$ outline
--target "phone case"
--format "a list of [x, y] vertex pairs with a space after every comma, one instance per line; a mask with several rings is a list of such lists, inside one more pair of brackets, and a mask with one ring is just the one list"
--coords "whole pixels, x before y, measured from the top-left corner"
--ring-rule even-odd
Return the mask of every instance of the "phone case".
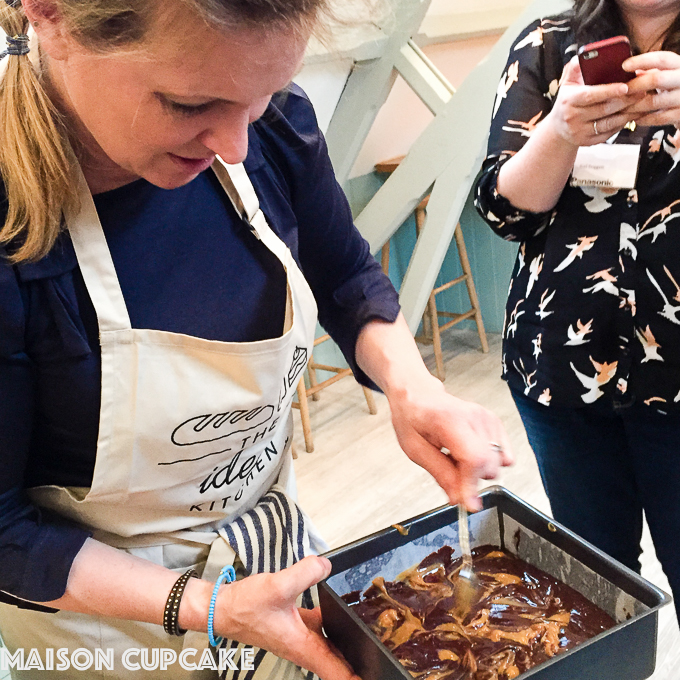
[[634, 73], [624, 71], [620, 65], [632, 55], [629, 40], [624, 36], [618, 36], [613, 38], [592, 43], [582, 46], [578, 52], [579, 61], [585, 85], [593, 85], [626, 82], [635, 77]]

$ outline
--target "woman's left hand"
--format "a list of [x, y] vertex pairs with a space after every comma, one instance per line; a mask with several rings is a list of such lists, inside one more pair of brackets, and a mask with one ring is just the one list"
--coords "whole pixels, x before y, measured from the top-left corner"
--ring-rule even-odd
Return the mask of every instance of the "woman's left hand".
[[623, 65], [624, 70], [636, 73], [636, 77], [628, 83], [629, 94], [646, 93], [643, 99], [625, 110], [638, 125], [647, 126], [663, 126], [676, 124], [680, 125], [680, 55], [672, 52], [659, 51], [637, 55], [626, 60]]

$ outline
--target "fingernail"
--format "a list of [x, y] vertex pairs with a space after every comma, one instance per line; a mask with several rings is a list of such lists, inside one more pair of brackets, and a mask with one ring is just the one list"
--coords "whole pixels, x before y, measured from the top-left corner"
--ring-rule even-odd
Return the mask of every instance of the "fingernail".
[[480, 498], [475, 496], [468, 499], [467, 504], [468, 509], [472, 512], [476, 512], [482, 509], [482, 503]]
[[330, 574], [332, 570], [332, 563], [328, 559], [324, 557], [320, 557], [320, 559], [323, 563], [325, 569], [328, 574]]

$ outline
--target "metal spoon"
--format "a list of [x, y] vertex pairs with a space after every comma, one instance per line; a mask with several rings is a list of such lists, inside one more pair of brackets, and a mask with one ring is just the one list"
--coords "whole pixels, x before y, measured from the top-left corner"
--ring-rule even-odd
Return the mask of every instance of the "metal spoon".
[[466, 508], [460, 503], [458, 509], [459, 543], [462, 555], [462, 566], [458, 573], [455, 585], [456, 611], [462, 618], [469, 611], [478, 598], [481, 591], [481, 583], [473, 571], [472, 557], [470, 548], [468, 516]]

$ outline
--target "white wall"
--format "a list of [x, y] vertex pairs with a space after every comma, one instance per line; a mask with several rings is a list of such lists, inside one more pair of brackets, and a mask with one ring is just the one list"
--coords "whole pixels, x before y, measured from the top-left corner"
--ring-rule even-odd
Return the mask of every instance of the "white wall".
[[[506, 26], [510, 24], [530, 0], [474, 0], [474, 4], [466, 0], [433, 0], [416, 42], [426, 43], [423, 50], [455, 87], [459, 86], [475, 65], [487, 55]], [[376, 162], [400, 155], [404, 155], [431, 119], [430, 113], [405, 83], [398, 79], [388, 100], [380, 112], [353, 169], [352, 178], [371, 172]], [[326, 130], [351, 68], [351, 61], [341, 55], [335, 60], [327, 54], [321, 63], [316, 52], [295, 80], [309, 95], [316, 108], [321, 130]]]

